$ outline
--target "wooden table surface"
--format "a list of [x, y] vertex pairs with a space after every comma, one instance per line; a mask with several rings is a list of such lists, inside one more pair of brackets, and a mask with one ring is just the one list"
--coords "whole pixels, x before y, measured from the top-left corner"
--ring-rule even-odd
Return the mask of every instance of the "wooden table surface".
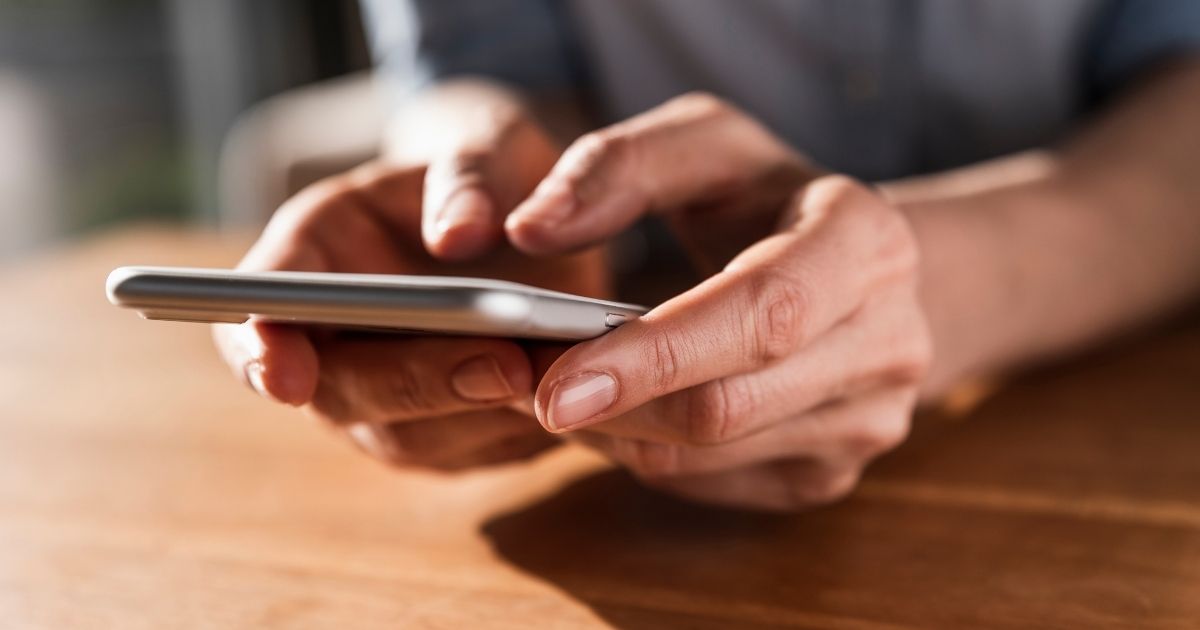
[[247, 241], [145, 228], [119, 233], [0, 267], [0, 621], [3, 628], [691, 628], [764, 627], [863, 628], [1200, 627], [1200, 326], [1186, 326], [1027, 376], [957, 418], [924, 416], [910, 442], [872, 467], [858, 493], [840, 505], [797, 516], [742, 514], [691, 506], [653, 494], [583, 450], [565, 449], [533, 462], [455, 476], [389, 470], [368, 460], [306, 418], [244, 392], [217, 361], [205, 327], [144, 321], [106, 305], [101, 285], [108, 270], [122, 263], [228, 265]]

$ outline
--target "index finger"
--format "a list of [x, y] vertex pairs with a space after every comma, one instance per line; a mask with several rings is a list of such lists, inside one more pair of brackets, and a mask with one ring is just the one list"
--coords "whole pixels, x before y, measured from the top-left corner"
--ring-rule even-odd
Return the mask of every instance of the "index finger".
[[513, 211], [504, 226], [512, 244], [528, 253], [543, 254], [568, 250], [599, 242], [625, 229], [643, 215], [707, 201], [750, 185], [761, 198], [767, 188], [780, 193], [782, 202], [811, 172], [803, 160], [753, 119], [710, 95], [693, 94], [674, 99], [659, 107], [608, 128], [585, 135], [570, 146], [532, 195]]
[[[548, 430], [558, 432], [585, 427], [627, 412], [659, 397], [723, 377], [759, 371], [800, 350], [851, 314], [864, 302], [869, 289], [908, 262], [901, 259], [873, 265], [873, 252], [859, 253], [846, 249], [847, 222], [853, 222], [858, 230], [877, 228], [877, 223], [860, 221], [875, 214], [870, 206], [881, 203], [862, 187], [845, 178], [829, 178], [818, 184], [805, 200], [817, 200], [803, 207], [811, 222], [761, 241], [741, 254], [725, 270], [636, 320], [598, 339], [573, 347], [552, 367], [539, 387], [536, 398], [538, 418]], [[817, 220], [826, 212], [830, 220]]]

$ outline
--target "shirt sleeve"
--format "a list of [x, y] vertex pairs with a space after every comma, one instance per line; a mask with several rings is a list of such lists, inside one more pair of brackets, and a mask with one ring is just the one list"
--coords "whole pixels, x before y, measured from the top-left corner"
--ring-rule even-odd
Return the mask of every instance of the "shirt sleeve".
[[457, 75], [483, 76], [535, 92], [566, 90], [577, 87], [579, 64], [578, 53], [567, 30], [568, 23], [562, 6], [555, 0], [361, 0], [368, 36], [377, 66], [405, 94], [438, 80]]
[[1089, 80], [1096, 95], [1102, 98], [1116, 91], [1151, 67], [1168, 59], [1184, 56], [1200, 56], [1200, 0], [1111, 0], [1107, 10], [1099, 21], [1095, 32], [1088, 65]]

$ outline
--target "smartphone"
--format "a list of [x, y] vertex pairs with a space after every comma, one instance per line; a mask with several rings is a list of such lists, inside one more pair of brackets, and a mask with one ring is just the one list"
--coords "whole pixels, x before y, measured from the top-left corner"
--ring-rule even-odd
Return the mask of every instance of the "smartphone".
[[242, 323], [251, 318], [268, 322], [409, 333], [467, 335], [570, 341], [594, 338], [646, 312], [643, 307], [562, 293], [506, 281], [461, 277], [295, 272], [253, 272], [216, 269], [161, 267], [119, 267], [108, 276], [106, 288], [110, 303], [137, 311], [146, 319], [208, 323]]

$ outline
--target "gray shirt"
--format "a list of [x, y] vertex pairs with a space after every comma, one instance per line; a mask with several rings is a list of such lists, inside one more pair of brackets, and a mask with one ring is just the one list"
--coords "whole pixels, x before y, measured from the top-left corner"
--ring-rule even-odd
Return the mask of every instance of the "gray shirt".
[[870, 181], [940, 170], [1056, 141], [1103, 101], [1164, 59], [1200, 54], [1200, 0], [482, 0], [363, 0], [377, 57], [385, 71], [406, 90], [453, 75], [485, 75], [533, 91], [571, 90], [587, 96], [605, 122], [622, 119], [690, 90], [712, 91], [744, 108], [801, 151], [826, 166]]

